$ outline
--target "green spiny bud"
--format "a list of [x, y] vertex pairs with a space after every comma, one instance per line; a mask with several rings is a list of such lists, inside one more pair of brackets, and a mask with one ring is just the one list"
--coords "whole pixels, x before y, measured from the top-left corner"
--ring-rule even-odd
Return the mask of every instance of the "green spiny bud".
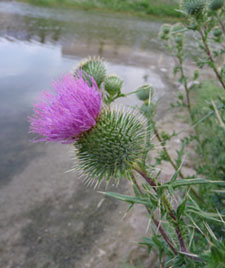
[[79, 68], [78, 66], [78, 71], [81, 70], [85, 73], [93, 77], [99, 87], [104, 80], [106, 75], [106, 69], [104, 64], [102, 60], [98, 57], [89, 57], [89, 58], [80, 63]]
[[144, 136], [145, 138], [143, 125], [132, 113], [115, 111], [111, 111], [108, 109], [103, 110], [95, 126], [89, 131], [83, 133], [78, 141], [74, 144], [76, 149], [80, 168], [89, 178], [98, 179], [100, 182], [104, 177], [107, 181], [111, 178], [119, 179], [122, 177], [126, 177], [130, 178], [131, 175], [132, 165], [138, 162], [143, 152]]
[[149, 105], [145, 103], [141, 105], [140, 110], [141, 113], [146, 116], [148, 114], [149, 110]]
[[176, 34], [176, 35], [174, 39], [176, 43], [178, 46], [182, 46], [183, 42], [183, 35], [180, 33]]
[[105, 89], [110, 95], [111, 96], [115, 96], [113, 95], [118, 94], [122, 91], [121, 90], [123, 83], [123, 81], [116, 75], [110, 75], [106, 77], [105, 81], [104, 85], [105, 83]]
[[160, 39], [164, 40], [168, 40], [169, 38], [169, 36], [171, 25], [167, 24], [163, 24], [161, 27], [159, 34]]
[[211, 0], [209, 6], [209, 8], [213, 11], [215, 11], [223, 7], [224, 3], [224, 0]]
[[169, 34], [171, 27], [171, 25], [169, 24], [163, 24], [161, 27], [161, 31], [165, 34]]
[[159, 34], [159, 38], [162, 40], [166, 40], [166, 42], [169, 38], [169, 35], [167, 34], [165, 34], [161, 32]]
[[194, 17], [198, 17], [202, 15], [204, 11], [207, 6], [207, 1], [205, 0], [182, 0], [181, 3], [181, 7], [187, 15], [194, 16]]
[[150, 92], [152, 89], [152, 87], [148, 84], [146, 84], [142, 86], [137, 89], [137, 96], [139, 100], [144, 101], [149, 99]]

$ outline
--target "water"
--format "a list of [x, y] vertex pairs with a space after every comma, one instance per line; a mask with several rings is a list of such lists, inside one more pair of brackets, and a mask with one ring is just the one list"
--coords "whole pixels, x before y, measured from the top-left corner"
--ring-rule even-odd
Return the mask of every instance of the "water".
[[[74, 175], [62, 173], [73, 166], [71, 155], [67, 153], [72, 147], [59, 145], [32, 144], [29, 140], [27, 117], [32, 113], [32, 104], [41, 91], [50, 87], [51, 81], [65, 73], [71, 71], [84, 57], [96, 55], [105, 58], [108, 72], [117, 74], [124, 79], [124, 91], [129, 92], [146, 82], [152, 83], [156, 89], [156, 98], [167, 104], [164, 108], [168, 107], [168, 101], [172, 91], [161, 64], [164, 53], [161, 45], [157, 38], [158, 31], [161, 23], [94, 12], [34, 7], [27, 4], [12, 2], [0, 2], [0, 142], [1, 146], [0, 155], [0, 177], [1, 227], [4, 231], [4, 236], [0, 237], [2, 244], [8, 240], [8, 248], [4, 249], [1, 267], [8, 267], [10, 258], [14, 266], [9, 267], [65, 267], [74, 267], [74, 262], [79, 258], [75, 253], [64, 263], [66, 253], [72, 244], [67, 234], [62, 238], [60, 232], [56, 232], [65, 243], [65, 247], [61, 246], [61, 255], [56, 258], [57, 247], [48, 257], [52, 266], [46, 266], [46, 258], [43, 259], [43, 266], [36, 266], [35, 261], [39, 261], [39, 253], [44, 254], [48, 248], [55, 244], [44, 243], [42, 248], [38, 241], [39, 237], [50, 239], [39, 233], [38, 228], [50, 229], [47, 226], [59, 221], [61, 228], [65, 228], [64, 224], [68, 219], [68, 214], [60, 221], [61, 214], [65, 209], [64, 205], [73, 202], [80, 202], [84, 214], [80, 213], [76, 223], [87, 223], [84, 229], [92, 230], [90, 237], [82, 236], [82, 245], [78, 255], [86, 254], [84, 248], [101, 233], [101, 226], [110, 223], [102, 219], [107, 208], [114, 208], [116, 204], [107, 202], [101, 213], [93, 220], [93, 216], [90, 212], [90, 203], [84, 208], [87, 196], [94, 207], [99, 202], [99, 198], [93, 190], [82, 196], [82, 191], [86, 191], [80, 182], [74, 182]], [[137, 105], [141, 104], [134, 95], [126, 99], [122, 99], [117, 103]], [[50, 210], [55, 211], [57, 216], [49, 223], [47, 219]], [[21, 234], [17, 241], [13, 241], [10, 234], [16, 230]], [[19, 228], [13, 219], [22, 215], [23, 220]], [[69, 235], [71, 239], [77, 239], [77, 235], [80, 231], [73, 230]], [[89, 225], [90, 218], [95, 223], [102, 222], [98, 228]], [[7, 251], [16, 250], [15, 259], [7, 255]], [[63, 205], [55, 209], [56, 199], [62, 200]], [[22, 248], [31, 248], [24, 253]], [[30, 223], [37, 227], [32, 230]], [[44, 219], [39, 220], [40, 214]], [[46, 207], [46, 202], [51, 205]]]

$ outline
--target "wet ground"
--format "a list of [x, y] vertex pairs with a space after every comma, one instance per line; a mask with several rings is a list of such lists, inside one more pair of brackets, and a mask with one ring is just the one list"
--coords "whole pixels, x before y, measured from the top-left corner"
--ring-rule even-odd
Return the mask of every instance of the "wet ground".
[[[162, 117], [168, 109], [170, 101], [175, 93], [168, 79], [167, 68], [170, 64], [170, 60], [164, 52], [157, 36], [161, 23], [94, 12], [63, 10], [35, 7], [21, 3], [0, 1], [0, 161], [1, 165], [0, 174], [0, 245], [0, 267], [5, 268], [57, 267], [62, 268], [104, 267], [107, 255], [108, 267], [121, 267], [133, 251], [147, 226], [147, 220], [142, 210], [137, 210], [123, 221], [122, 219], [127, 207], [111, 199], [104, 199], [102, 195], [84, 185], [81, 178], [74, 172], [64, 173], [74, 167], [75, 161], [72, 146], [53, 144], [32, 144], [28, 132], [27, 118], [31, 113], [34, 100], [42, 90], [50, 87], [52, 80], [71, 70], [85, 57], [92, 55], [103, 57], [106, 61], [108, 72], [117, 74], [124, 79], [124, 91], [128, 93], [147, 81], [155, 86], [156, 99], [160, 100], [162, 108], [158, 111], [158, 117]], [[125, 181], [118, 186], [110, 185], [110, 190], [122, 192], [131, 191]], [[118, 104], [127, 104], [138, 105], [139, 103], [135, 96], [131, 96], [127, 99], [121, 99]]]

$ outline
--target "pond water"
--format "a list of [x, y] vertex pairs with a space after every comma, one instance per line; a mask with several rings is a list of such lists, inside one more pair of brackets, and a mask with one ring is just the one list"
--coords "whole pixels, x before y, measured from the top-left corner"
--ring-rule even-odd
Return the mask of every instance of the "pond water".
[[[51, 81], [76, 67], [84, 57], [93, 56], [99, 56], [105, 59], [108, 72], [117, 74], [124, 79], [124, 92], [132, 91], [142, 84], [148, 82], [154, 84], [156, 91], [156, 98], [165, 103], [164, 109], [168, 108], [168, 105], [172, 91], [166, 78], [166, 71], [161, 63], [165, 56], [162, 46], [157, 37], [161, 22], [149, 21], [112, 14], [77, 10], [45, 8], [12, 1], [8, 2], [0, 1], [0, 142], [1, 146], [0, 155], [0, 192], [1, 210], [2, 227], [7, 232], [9, 228], [15, 228], [11, 219], [20, 213], [26, 213], [31, 206], [35, 206], [53, 194], [60, 195], [72, 187], [66, 187], [61, 181], [62, 176], [67, 183], [72, 181], [72, 176], [63, 175], [64, 171], [72, 166], [71, 161], [71, 156], [67, 156], [67, 151], [72, 149], [66, 146], [58, 145], [32, 144], [29, 140], [27, 117], [31, 114], [32, 104], [41, 91], [50, 87]], [[22, 228], [17, 231], [24, 234], [20, 243], [26, 248], [32, 240]], [[122, 99], [117, 103], [138, 105], [139, 103], [135, 96], [131, 96], [127, 99]], [[31, 262], [25, 265], [26, 261], [21, 260], [24, 266], [8, 266], [12, 267], [37, 267]], [[39, 207], [37, 211], [29, 216], [37, 224], [36, 213], [40, 213]], [[9, 234], [8, 240], [11, 248], [15, 248]], [[7, 254], [1, 267], [7, 267]], [[36, 254], [36, 247], [27, 256]], [[56, 181], [60, 185], [59, 189], [54, 185]], [[20, 253], [16, 258], [20, 260], [19, 256], [24, 254]], [[64, 267], [55, 265], [50, 267]], [[46, 244], [44, 250], [50, 245]], [[25, 228], [25, 223], [20, 224]], [[0, 237], [3, 244], [4, 238]], [[67, 261], [66, 267], [70, 267]], [[40, 267], [49, 267], [51, 266], [36, 266]], [[82, 219], [82, 215], [78, 216]]]

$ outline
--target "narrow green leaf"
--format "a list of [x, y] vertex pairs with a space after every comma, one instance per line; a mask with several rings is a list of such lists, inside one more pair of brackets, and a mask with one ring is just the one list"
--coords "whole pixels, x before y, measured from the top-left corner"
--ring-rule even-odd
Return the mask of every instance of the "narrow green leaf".
[[177, 156], [176, 163], [178, 167], [180, 166], [182, 162], [182, 158], [184, 153], [185, 144], [183, 140], [182, 143], [181, 147], [179, 151], [177, 151]]
[[200, 178], [196, 178], [194, 179], [186, 179], [178, 180], [172, 183], [173, 184], [169, 183], [164, 184], [161, 186], [159, 187], [170, 187], [175, 188], [185, 186], [189, 186], [201, 184], [214, 184], [222, 186], [225, 186], [225, 181], [214, 181]]
[[133, 208], [134, 204], [135, 203], [131, 203], [127, 210], [127, 213]]
[[111, 192], [99, 192], [109, 197], [112, 197], [119, 200], [127, 202], [133, 204], [140, 204], [147, 205], [147, 206], [151, 205], [151, 204], [147, 198], [140, 197], [136, 197], [125, 195], [120, 194]]
[[141, 244], [145, 244], [150, 246], [154, 246], [156, 244], [151, 240], [153, 239], [148, 237], [143, 237], [142, 240], [144, 241], [139, 243]]
[[180, 168], [177, 170], [176, 171], [172, 177], [170, 181], [170, 183], [171, 183], [175, 182], [179, 174], [180, 170]]
[[[197, 215], [202, 218], [218, 222], [221, 222], [221, 220], [222, 219], [218, 218], [218, 214], [216, 213], [212, 213], [206, 212], [196, 208], [197, 207], [189, 206], [186, 208], [186, 212], [188, 213], [192, 213]], [[220, 216], [224, 217], [224, 215], [222, 215]]]
[[179, 220], [184, 211], [186, 206], [186, 201], [187, 201], [185, 198], [177, 208], [177, 217]]
[[164, 249], [163, 248], [163, 245], [161, 241], [155, 236], [154, 237], [153, 235], [152, 240], [154, 243], [159, 249], [160, 250]]
[[174, 190], [172, 186], [173, 185], [168, 185], [168, 190], [170, 194], [170, 195], [174, 195]]
[[135, 184], [133, 184], [133, 188], [135, 195], [136, 196], [140, 196], [140, 193], [138, 189]]

